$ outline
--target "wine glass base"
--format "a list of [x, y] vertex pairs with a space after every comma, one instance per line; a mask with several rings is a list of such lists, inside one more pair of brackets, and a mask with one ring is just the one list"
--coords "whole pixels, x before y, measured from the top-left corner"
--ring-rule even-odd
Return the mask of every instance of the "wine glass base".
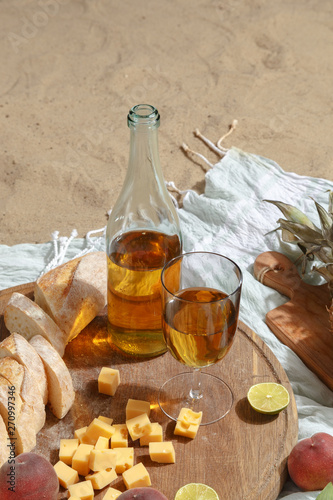
[[202, 397], [196, 398], [191, 393], [193, 378], [193, 372], [184, 372], [173, 377], [164, 383], [161, 387], [158, 394], [158, 402], [161, 409], [170, 419], [176, 421], [180, 411], [184, 407], [189, 408], [195, 412], [203, 412], [201, 425], [207, 425], [216, 422], [226, 416], [229, 412], [233, 403], [233, 393], [229, 386], [221, 379], [213, 375], [207, 373], [201, 372], [200, 377], [201, 383]]

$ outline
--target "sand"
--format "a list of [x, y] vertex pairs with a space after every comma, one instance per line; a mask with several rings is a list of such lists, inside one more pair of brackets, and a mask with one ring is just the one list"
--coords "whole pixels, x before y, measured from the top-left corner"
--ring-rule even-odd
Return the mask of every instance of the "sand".
[[157, 107], [161, 115], [159, 134], [160, 154], [164, 177], [182, 189], [192, 188], [203, 192], [206, 164], [190, 159], [180, 148], [183, 141], [209, 158], [214, 163], [218, 158], [192, 134], [196, 127], [214, 142], [225, 133], [234, 119], [238, 120], [237, 130], [224, 142], [226, 147], [234, 146], [275, 160], [285, 170], [333, 180], [333, 123], [332, 96], [333, 74], [333, 4], [331, 0], [265, 0], [154, 0], [71, 0], [1, 0], [0, 5], [0, 120], [1, 140], [0, 163], [0, 244], [35, 243], [49, 241], [54, 230], [68, 236], [74, 227], [82, 237], [90, 230], [103, 227], [122, 185], [127, 167], [129, 136], [126, 120], [129, 107], [144, 101]]

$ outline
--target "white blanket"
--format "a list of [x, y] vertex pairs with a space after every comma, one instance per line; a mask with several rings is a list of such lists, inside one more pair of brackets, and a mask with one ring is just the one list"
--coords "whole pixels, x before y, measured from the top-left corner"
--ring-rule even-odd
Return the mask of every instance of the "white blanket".
[[[302, 362], [292, 351], [278, 340], [265, 324], [265, 316], [268, 311], [285, 302], [286, 298], [258, 282], [253, 275], [253, 264], [258, 254], [268, 250], [279, 251], [294, 259], [298, 254], [293, 248], [281, 242], [277, 233], [265, 234], [277, 226], [276, 222], [282, 215], [276, 207], [262, 201], [267, 198], [293, 204], [306, 213], [315, 223], [319, 224], [317, 213], [312, 198], [327, 208], [328, 202], [328, 190], [333, 190], [333, 183], [326, 180], [307, 177], [285, 172], [275, 163], [270, 160], [232, 148], [206, 175], [206, 187], [203, 196], [190, 190], [185, 196], [182, 208], [178, 210], [181, 222], [185, 251], [196, 250], [214, 251], [227, 255], [238, 263], [243, 271], [244, 279], [241, 306], [241, 319], [261, 337], [274, 353], [287, 373], [295, 395], [299, 418], [299, 440], [319, 432], [326, 432], [333, 435], [333, 394]], [[38, 245], [22, 244], [11, 247], [0, 245], [0, 289], [35, 280], [54, 256], [55, 249], [69, 245], [62, 257], [66, 260], [72, 258], [89, 246], [93, 249], [105, 249], [103, 236], [91, 239], [72, 238]], [[287, 481], [279, 497], [294, 500], [315, 499], [320, 492], [300, 492], [291, 481]], [[308, 281], [318, 284], [318, 278], [308, 275]]]

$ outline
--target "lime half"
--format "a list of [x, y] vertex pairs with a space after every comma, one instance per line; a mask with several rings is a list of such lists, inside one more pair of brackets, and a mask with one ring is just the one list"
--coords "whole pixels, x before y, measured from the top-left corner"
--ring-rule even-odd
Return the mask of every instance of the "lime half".
[[174, 500], [219, 500], [218, 495], [214, 489], [204, 484], [198, 483], [189, 483], [180, 488], [177, 492], [175, 496]]
[[289, 393], [285, 387], [277, 383], [260, 383], [252, 386], [247, 393], [247, 398], [252, 408], [258, 412], [273, 415], [278, 413], [288, 406], [290, 399]]

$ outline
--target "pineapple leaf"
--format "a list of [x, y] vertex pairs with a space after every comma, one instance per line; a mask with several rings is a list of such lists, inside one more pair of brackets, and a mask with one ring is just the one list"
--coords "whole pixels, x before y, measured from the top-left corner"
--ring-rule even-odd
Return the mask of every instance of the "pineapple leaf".
[[262, 200], [272, 204], [278, 207], [285, 217], [289, 220], [293, 222], [303, 224], [314, 230], [319, 230], [307, 216], [300, 210], [292, 205], [277, 201], [269, 200]]
[[306, 242], [313, 243], [318, 241], [316, 240], [322, 240], [322, 235], [319, 230], [315, 230], [304, 224], [290, 221], [282, 220], [284, 219], [279, 219], [278, 222], [280, 224], [280, 228], [287, 230], [291, 232], [296, 236], [302, 240], [302, 242]]
[[300, 239], [293, 234], [293, 233], [288, 230], [284, 229], [282, 229], [282, 235], [281, 233], [282, 239], [283, 241], [289, 243], [298, 242], [299, 240]]
[[329, 241], [333, 241], [333, 220], [329, 213], [319, 204], [314, 200], [319, 216], [322, 228], [322, 233], [324, 237], [325, 238]]
[[329, 191], [329, 205], [328, 210], [329, 214], [333, 217], [333, 191]]

